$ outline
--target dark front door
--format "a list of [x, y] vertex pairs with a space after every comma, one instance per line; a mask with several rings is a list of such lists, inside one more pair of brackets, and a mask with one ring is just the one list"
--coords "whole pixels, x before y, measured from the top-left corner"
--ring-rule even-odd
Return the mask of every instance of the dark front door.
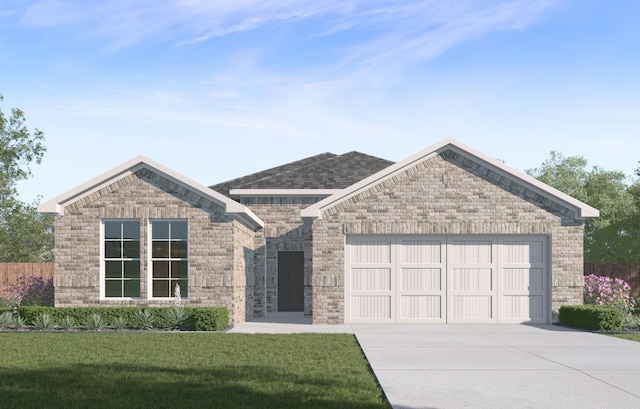
[[280, 251], [278, 254], [278, 311], [283, 312], [304, 311], [304, 252], [300, 251]]

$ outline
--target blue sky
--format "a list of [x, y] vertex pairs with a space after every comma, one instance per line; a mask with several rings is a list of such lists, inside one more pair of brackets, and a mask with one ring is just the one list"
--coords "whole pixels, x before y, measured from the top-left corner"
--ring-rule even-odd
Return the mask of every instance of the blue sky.
[[45, 132], [47, 151], [41, 165], [33, 167], [34, 178], [18, 185], [22, 200], [50, 199], [142, 153], [205, 186], [327, 151], [337, 154], [355, 150], [396, 161], [451, 136], [522, 171], [539, 166], [553, 149], [567, 156], [585, 156], [590, 165], [632, 174], [640, 158], [640, 2], [633, 0], [607, 1], [582, 0], [426, 1], [340, 0], [248, 0], [222, 1], [194, 0], [3, 0], [0, 6], [0, 93], [4, 94], [3, 112], [17, 106], [26, 112], [28, 126]]

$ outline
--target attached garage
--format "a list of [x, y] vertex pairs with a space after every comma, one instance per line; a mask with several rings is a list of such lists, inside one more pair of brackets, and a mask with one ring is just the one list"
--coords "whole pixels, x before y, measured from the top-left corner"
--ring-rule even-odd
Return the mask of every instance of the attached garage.
[[312, 223], [313, 323], [552, 323], [561, 305], [582, 304], [583, 284], [583, 242], [585, 221], [599, 215], [597, 210], [453, 139], [447, 139], [430, 147], [304, 209], [301, 215]]
[[543, 235], [349, 235], [346, 240], [345, 297], [345, 322], [353, 323], [547, 323], [550, 308], [549, 297], [549, 264], [548, 237]]

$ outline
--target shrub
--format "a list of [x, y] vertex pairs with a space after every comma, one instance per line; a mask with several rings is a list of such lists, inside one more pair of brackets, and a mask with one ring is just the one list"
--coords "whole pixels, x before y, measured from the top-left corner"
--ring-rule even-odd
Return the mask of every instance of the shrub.
[[24, 321], [19, 315], [15, 314], [12, 317], [10, 325], [11, 328], [15, 329], [19, 329], [23, 328], [25, 322]]
[[151, 311], [147, 309], [142, 309], [137, 312], [135, 319], [135, 323], [136, 327], [146, 330], [153, 328], [153, 326], [155, 319]]
[[631, 329], [636, 329], [640, 328], [640, 317], [639, 317], [635, 315], [625, 315], [623, 321], [623, 327]]
[[616, 331], [622, 328], [623, 317], [618, 307], [607, 305], [575, 305], [571, 306], [562, 306], [559, 311], [559, 320], [561, 324], [585, 329], [609, 331]]
[[[76, 323], [85, 323], [92, 314], [100, 314], [105, 326], [117, 327], [116, 320], [124, 319], [128, 325], [133, 326], [141, 309], [137, 307], [55, 307], [33, 306], [22, 306], [19, 311], [19, 315], [27, 322], [32, 322], [39, 315], [43, 313], [49, 314], [55, 322], [59, 323], [68, 316]], [[227, 328], [229, 321], [228, 310], [223, 307], [177, 307], [183, 310], [187, 317], [180, 328], [186, 330], [217, 331]], [[158, 326], [167, 326], [171, 319], [169, 316], [174, 307], [146, 308], [155, 317], [154, 324]]]
[[635, 301], [631, 295], [631, 287], [623, 280], [616, 278], [597, 276], [593, 274], [585, 277], [584, 298], [585, 304], [600, 305], [606, 305], [613, 306], [619, 309], [623, 314], [627, 315], [631, 314], [635, 306]]
[[105, 327], [105, 323], [100, 314], [95, 313], [90, 315], [88, 319], [84, 322], [84, 325], [89, 329], [93, 331], [98, 331], [104, 328]]
[[228, 311], [226, 308], [208, 307], [201, 307], [193, 310], [193, 315], [195, 322], [195, 329], [199, 331], [218, 331], [224, 329], [228, 326], [229, 317], [228, 316]]
[[66, 315], [59, 320], [59, 325], [66, 331], [67, 331], [75, 326], [75, 320], [72, 316]]
[[43, 313], [39, 315], [38, 315], [34, 321], [33, 320], [33, 325], [35, 325], [38, 329], [43, 330], [49, 330], [53, 328], [54, 326], [54, 322], [52, 318], [49, 314]]
[[128, 326], [128, 322], [126, 318], [122, 316], [119, 316], [114, 320], [113, 325], [116, 329], [122, 330], [126, 328]]
[[28, 277], [22, 276], [14, 283], [6, 287], [3, 291], [2, 296], [13, 309], [16, 314], [21, 305], [33, 306], [53, 306], [54, 302], [54, 298], [53, 277], [45, 280], [40, 277]]
[[172, 308], [168, 309], [164, 315], [164, 321], [167, 327], [173, 330], [183, 329], [186, 325], [189, 315], [186, 310], [177, 306]]
[[99, 314], [102, 318], [106, 326], [113, 326], [117, 317], [122, 316], [126, 318], [128, 322], [133, 322], [135, 315], [139, 308], [129, 307], [54, 307], [32, 306], [22, 306], [19, 313], [27, 322], [32, 322], [35, 317], [41, 313], [49, 313], [57, 323], [66, 316], [72, 317], [76, 323], [84, 323], [93, 314]]
[[0, 315], [0, 329], [7, 328], [11, 326], [13, 315], [11, 312], [2, 312]]

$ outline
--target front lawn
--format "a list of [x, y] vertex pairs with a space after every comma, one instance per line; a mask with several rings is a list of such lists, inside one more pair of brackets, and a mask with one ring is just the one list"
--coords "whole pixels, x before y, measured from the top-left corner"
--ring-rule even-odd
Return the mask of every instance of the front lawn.
[[638, 333], [631, 333], [629, 334], [612, 334], [612, 336], [616, 337], [630, 340], [638, 342], [640, 342], [640, 334]]
[[353, 335], [343, 334], [307, 334], [283, 335], [176, 333], [2, 333], [0, 337], [0, 408], [11, 408], [227, 408], [390, 408]]

